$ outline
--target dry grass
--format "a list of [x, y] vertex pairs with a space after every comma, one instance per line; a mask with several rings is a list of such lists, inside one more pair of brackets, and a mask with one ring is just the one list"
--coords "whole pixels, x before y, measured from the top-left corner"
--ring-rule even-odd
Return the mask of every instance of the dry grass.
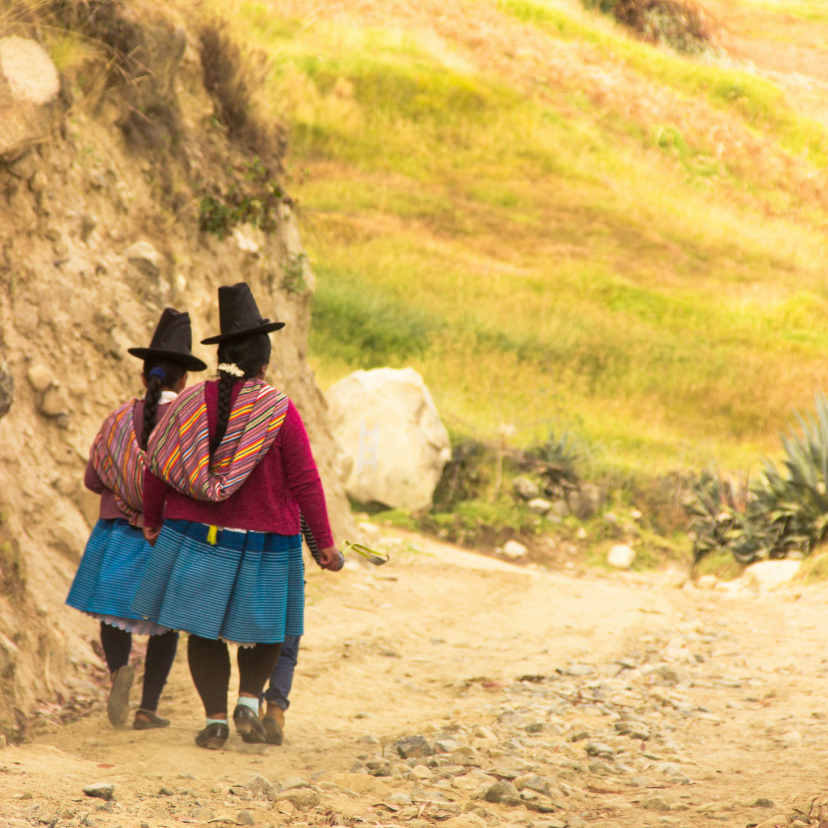
[[261, 52], [243, 52], [237, 43], [228, 35], [226, 21], [217, 21], [202, 27], [199, 37], [199, 53], [204, 74], [205, 86], [215, 101], [219, 120], [227, 127], [230, 139], [255, 155], [267, 166], [275, 171], [281, 170], [281, 161], [287, 149], [286, 129], [280, 122], [267, 119], [260, 111], [253, 91], [263, 86], [266, 73], [266, 60]]

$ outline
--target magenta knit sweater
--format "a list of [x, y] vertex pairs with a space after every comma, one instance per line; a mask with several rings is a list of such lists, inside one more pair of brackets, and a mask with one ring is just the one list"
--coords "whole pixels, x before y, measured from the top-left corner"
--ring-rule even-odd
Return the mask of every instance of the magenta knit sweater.
[[[199, 501], [182, 494], [148, 471], [144, 478], [144, 525], [151, 528], [162, 526], [164, 518], [197, 522], [221, 527], [291, 535], [300, 534], [300, 509], [320, 548], [334, 545], [321, 481], [302, 420], [295, 406], [290, 401], [284, 422], [270, 449], [238, 490], [226, 500], [219, 502]], [[205, 392], [210, 438], [215, 434], [217, 417], [218, 383], [214, 380], [206, 382]], [[241, 383], [236, 383], [232, 398], [234, 403], [241, 388]]]

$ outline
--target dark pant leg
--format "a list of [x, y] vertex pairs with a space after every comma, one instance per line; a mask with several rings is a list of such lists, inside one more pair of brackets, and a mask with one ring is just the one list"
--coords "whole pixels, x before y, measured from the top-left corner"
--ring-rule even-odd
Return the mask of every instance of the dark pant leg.
[[239, 693], [248, 693], [258, 700], [261, 696], [262, 692], [277, 662], [282, 643], [270, 644], [259, 643], [251, 647], [238, 647], [238, 663], [240, 676]]
[[102, 646], [110, 673], [113, 673], [128, 663], [131, 651], [132, 637], [130, 633], [101, 621], [100, 626], [100, 634]]
[[179, 636], [176, 631], [169, 631], [163, 634], [150, 636], [147, 647], [141, 709], [153, 712], [157, 711], [159, 700], [175, 658]]
[[227, 644], [223, 641], [207, 639], [191, 634], [188, 639], [188, 659], [190, 671], [195, 685], [204, 705], [207, 716], [223, 713], [226, 717], [227, 709], [227, 697], [230, 679], [230, 658]]
[[275, 704], [283, 710], [287, 710], [290, 705], [289, 696], [298, 659], [301, 636], [285, 636], [278, 660], [270, 677], [269, 687], [265, 690], [264, 697], [267, 702]]

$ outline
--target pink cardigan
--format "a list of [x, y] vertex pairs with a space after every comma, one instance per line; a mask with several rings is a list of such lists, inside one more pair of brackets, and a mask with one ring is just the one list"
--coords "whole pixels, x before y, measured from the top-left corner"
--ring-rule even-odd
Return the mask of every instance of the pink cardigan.
[[[300, 510], [321, 549], [334, 545], [321, 481], [302, 420], [295, 406], [290, 401], [283, 425], [269, 451], [238, 490], [226, 500], [218, 502], [196, 500], [179, 492], [147, 470], [144, 479], [144, 525], [153, 528], [161, 526], [165, 518], [190, 521], [227, 528], [292, 535], [300, 533]], [[217, 416], [218, 382], [214, 380], [206, 382], [205, 391], [210, 438], [215, 434]], [[232, 398], [234, 403], [241, 388], [241, 383], [236, 383]]]

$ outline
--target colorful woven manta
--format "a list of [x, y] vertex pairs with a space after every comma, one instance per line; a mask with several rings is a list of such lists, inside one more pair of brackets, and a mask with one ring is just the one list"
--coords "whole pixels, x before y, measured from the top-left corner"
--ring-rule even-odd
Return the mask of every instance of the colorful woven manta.
[[163, 420], [155, 429], [150, 439], [147, 452], [147, 464], [151, 471], [183, 494], [198, 500], [218, 502], [226, 499], [240, 487], [271, 446], [284, 422], [289, 402], [287, 396], [257, 379], [245, 381], [233, 406], [225, 435], [211, 459], [205, 388], [207, 383], [196, 384], [182, 392], [170, 406]]
[[133, 425], [133, 410], [137, 400], [130, 400], [106, 418], [93, 443], [90, 459], [103, 484], [113, 492], [118, 507], [126, 516], [129, 523], [134, 526], [138, 524], [142, 515], [143, 477], [146, 457], [138, 442]]

